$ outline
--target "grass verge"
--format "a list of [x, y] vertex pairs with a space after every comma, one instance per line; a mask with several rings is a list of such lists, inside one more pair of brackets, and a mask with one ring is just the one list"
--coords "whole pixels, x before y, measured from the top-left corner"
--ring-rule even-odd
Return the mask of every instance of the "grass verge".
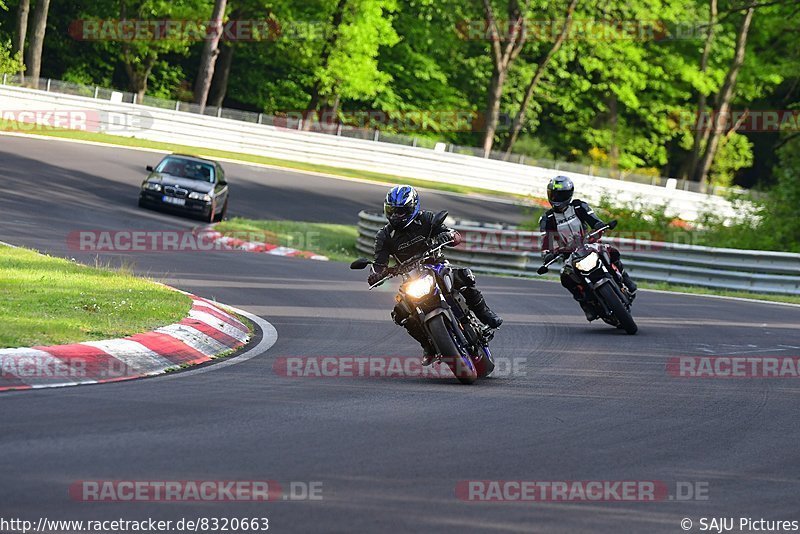
[[[465, 194], [478, 194], [529, 202], [536, 204], [542, 202], [528, 196], [438, 182], [424, 179], [400, 177], [388, 174], [329, 166], [240, 153], [215, 149], [198, 147], [119, 136], [102, 133], [55, 128], [50, 128], [25, 132], [20, 132], [51, 137], [79, 140], [137, 148], [144, 148], [199, 155], [215, 159], [227, 159], [321, 173], [329, 174], [346, 178], [354, 178], [386, 184], [404, 183], [420, 188]], [[0, 120], [0, 132], [17, 127], [16, 123]]]
[[24, 347], [38, 345], [52, 345], [122, 337], [146, 331], [179, 321], [188, 315], [191, 305], [191, 298], [145, 279], [139, 278], [123, 271], [85, 266], [70, 261], [41, 254], [31, 250], [0, 245], [0, 325], [0, 347]]
[[242, 218], [233, 218], [215, 225], [215, 229], [225, 235], [249, 241], [257, 241], [280, 245], [327, 256], [333, 261], [349, 262], [359, 256], [355, 246], [357, 235], [357, 226], [290, 221], [255, 220]]

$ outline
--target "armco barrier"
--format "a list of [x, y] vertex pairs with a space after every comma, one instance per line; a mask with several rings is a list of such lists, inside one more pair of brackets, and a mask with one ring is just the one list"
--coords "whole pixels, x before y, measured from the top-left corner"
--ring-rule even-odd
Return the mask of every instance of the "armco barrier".
[[[716, 288], [778, 294], [800, 294], [800, 254], [715, 248], [621, 238], [608, 238], [603, 241], [620, 248], [626, 267], [637, 280]], [[536, 270], [542, 264], [539, 233], [464, 225], [456, 221], [451, 227], [460, 231], [465, 242], [457, 248], [449, 249], [446, 254], [453, 262], [471, 267], [478, 272], [526, 276], [536, 276]], [[370, 256], [374, 249], [374, 234], [387, 223], [383, 216], [362, 211], [359, 215], [357, 249]], [[496, 248], [491, 243], [503, 242], [503, 238], [512, 246]]]
[[676, 213], [685, 220], [695, 220], [702, 211], [710, 209], [724, 217], [733, 218], [740, 215], [727, 200], [721, 197], [658, 186], [598, 177], [452, 153], [440, 152], [430, 149], [335, 136], [127, 103], [4, 85], [0, 85], [0, 111], [14, 110], [67, 111], [83, 110], [94, 112], [88, 128], [115, 135], [285, 159], [351, 169], [371, 171], [399, 177], [414, 178], [522, 195], [543, 196], [548, 180], [555, 174], [566, 174], [574, 180], [582, 198], [596, 203], [604, 194], [623, 201], [639, 201], [649, 204], [669, 204]]

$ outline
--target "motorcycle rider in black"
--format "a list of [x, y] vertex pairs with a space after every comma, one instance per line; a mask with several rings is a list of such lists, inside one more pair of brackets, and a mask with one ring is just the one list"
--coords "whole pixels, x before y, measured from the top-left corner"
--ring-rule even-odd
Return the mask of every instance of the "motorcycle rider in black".
[[[392, 188], [387, 195], [384, 204], [384, 211], [389, 223], [376, 234], [374, 271], [369, 277], [368, 282], [372, 286], [386, 276], [390, 258], [394, 258], [397, 262], [402, 262], [428, 250], [431, 241], [438, 244], [447, 243], [451, 246], [459, 245], [461, 239], [460, 234], [444, 225], [433, 227], [432, 223], [434, 216], [433, 212], [421, 210], [418, 193], [412, 186], [400, 185]], [[476, 281], [471, 269], [463, 268], [453, 269], [456, 288], [464, 297], [469, 307], [480, 321], [491, 328], [498, 328], [504, 321], [488, 307], [480, 291], [475, 287]], [[420, 343], [424, 351], [423, 365], [427, 365], [433, 360], [436, 352], [418, 319], [409, 315], [398, 305], [393, 310], [392, 317], [396, 324], [404, 326], [410, 335]]]
[[[587, 234], [587, 227], [594, 230], [606, 225], [586, 202], [574, 198], [574, 185], [570, 178], [563, 176], [557, 176], [550, 181], [547, 188], [549, 201], [552, 207], [539, 220], [542, 239], [542, 256], [546, 257], [558, 249], [583, 240]], [[561, 283], [573, 296], [585, 312], [587, 320], [592, 321], [598, 318], [596, 311], [586, 302], [581, 282], [570, 265], [565, 265], [561, 273]], [[612, 262], [622, 275], [623, 281], [630, 296], [635, 299], [637, 286], [625, 270], [620, 258], [619, 250], [609, 245], [604, 245], [608, 249]]]

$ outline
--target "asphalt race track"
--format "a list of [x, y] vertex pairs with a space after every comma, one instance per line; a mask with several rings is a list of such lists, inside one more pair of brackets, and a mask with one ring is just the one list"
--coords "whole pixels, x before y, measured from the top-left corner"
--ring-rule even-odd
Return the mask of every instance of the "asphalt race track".
[[[491, 305], [507, 319], [492, 345], [496, 356], [523, 362], [518, 372], [465, 387], [448, 378], [286, 378], [272, 370], [276, 358], [292, 356], [405, 356], [419, 353], [419, 347], [388, 319], [394, 296], [390, 289], [368, 293], [363, 272], [351, 272], [345, 265], [235, 252], [197, 253], [155, 253], [102, 256], [204, 297], [214, 298], [269, 320], [278, 330], [278, 342], [267, 352], [235, 365], [124, 383], [0, 394], [0, 516], [32, 519], [155, 519], [268, 517], [275, 532], [680, 532], [682, 518], [733, 517], [797, 520], [800, 481], [799, 424], [800, 388], [796, 379], [697, 379], [672, 377], [665, 368], [669, 358], [680, 356], [774, 355], [800, 356], [800, 307], [642, 292], [634, 309], [641, 333], [629, 337], [604, 325], [589, 324], [557, 283], [480, 276], [479, 283]], [[135, 207], [144, 167], [161, 156], [139, 151], [1, 136], [0, 141], [0, 240], [90, 262], [95, 257], [68, 249], [66, 236], [73, 230], [188, 230], [198, 222]], [[380, 206], [385, 187], [226, 163], [232, 183], [231, 215], [353, 223], [360, 208]], [[80, 480], [261, 480], [322, 482], [322, 500], [266, 503], [78, 502], [69, 497], [69, 486]], [[456, 497], [456, 484], [466, 480], [572, 481], [577, 480], [662, 481], [672, 490], [679, 481], [708, 489], [707, 500], [644, 502], [465, 502]], [[524, 214], [508, 205], [425, 192], [422, 197], [427, 209], [447, 208], [455, 215], [517, 223]]]

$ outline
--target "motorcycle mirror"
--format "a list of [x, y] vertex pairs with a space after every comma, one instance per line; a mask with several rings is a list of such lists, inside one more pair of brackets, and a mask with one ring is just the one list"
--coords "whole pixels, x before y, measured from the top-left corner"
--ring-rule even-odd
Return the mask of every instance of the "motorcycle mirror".
[[549, 270], [548, 266], [542, 265], [537, 271], [538, 274], [541, 275], [546, 274]]
[[618, 225], [618, 221], [617, 220], [613, 220], [608, 223], [608, 225], [609, 229], [613, 230]]
[[371, 261], [365, 258], [359, 258], [351, 263], [350, 268], [354, 270], [360, 270], [364, 269], [372, 263]]
[[434, 216], [433, 221], [433, 227], [437, 227], [442, 225], [448, 216], [449, 215], [448, 211], [444, 210], [439, 212]]

